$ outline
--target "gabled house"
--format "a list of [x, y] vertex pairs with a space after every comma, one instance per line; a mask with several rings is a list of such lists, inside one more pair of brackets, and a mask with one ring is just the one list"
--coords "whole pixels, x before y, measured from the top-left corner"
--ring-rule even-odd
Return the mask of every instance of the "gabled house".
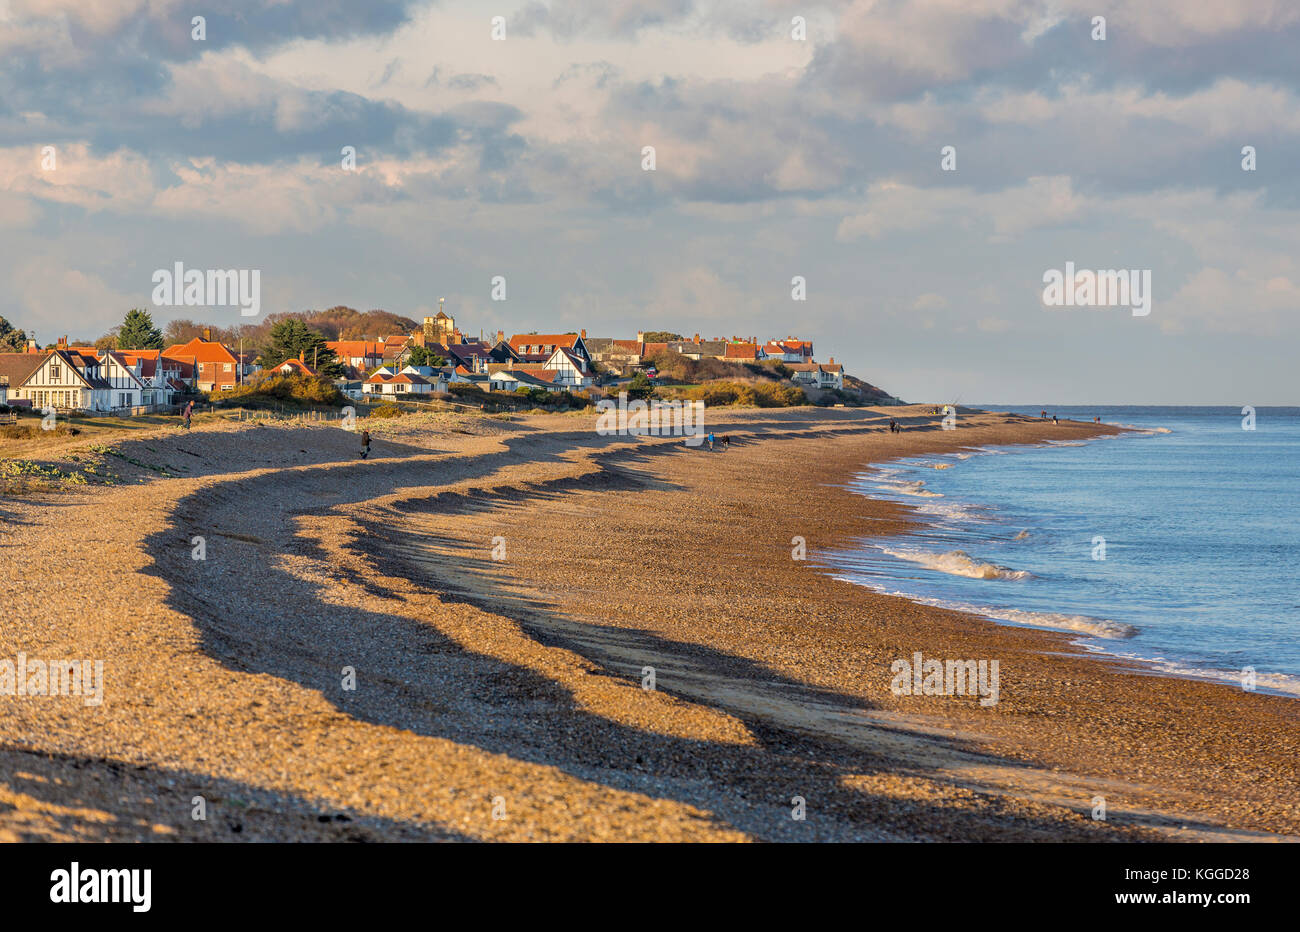
[[251, 360], [252, 353], [240, 354], [218, 342], [196, 337], [187, 343], [174, 345], [163, 350], [163, 355], [169, 358], [190, 361], [196, 371], [195, 385], [198, 390], [208, 392], [232, 389], [256, 370]]
[[543, 364], [550, 359], [557, 349], [567, 349], [577, 358], [582, 360], [583, 372], [590, 372], [591, 355], [585, 343], [586, 333], [585, 329], [579, 333], [561, 334], [515, 334], [509, 341], [510, 347], [520, 356], [520, 361], [531, 364]]
[[181, 361], [164, 356], [162, 350], [115, 350], [117, 356], [131, 368], [143, 383], [142, 405], [171, 404], [177, 395], [186, 392], [188, 387], [184, 373], [188, 367]]
[[587, 362], [574, 354], [571, 350], [562, 347], [556, 349], [543, 365], [543, 369], [555, 372], [555, 383], [565, 388], [577, 390], [589, 387], [595, 382]]
[[[106, 411], [113, 407], [113, 385], [102, 377], [100, 360], [94, 356], [66, 349], [56, 349], [41, 356], [37, 364], [21, 382], [16, 393], [17, 397], [28, 400], [35, 409], [47, 407], [64, 410]], [[130, 380], [119, 372], [118, 380], [125, 383]], [[132, 404], [128, 401], [119, 408]]]
[[841, 389], [843, 385], [843, 365], [834, 364], [833, 356], [828, 364], [804, 363], [786, 364], [791, 371], [791, 379], [795, 384], [807, 385], [822, 389]]

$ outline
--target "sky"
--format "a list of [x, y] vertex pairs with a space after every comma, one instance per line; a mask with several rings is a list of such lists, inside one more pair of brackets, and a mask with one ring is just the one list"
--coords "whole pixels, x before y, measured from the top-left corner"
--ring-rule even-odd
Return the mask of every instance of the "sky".
[[[0, 315], [45, 341], [101, 336], [132, 307], [229, 326], [242, 321], [238, 308], [153, 306], [154, 272], [172, 268], [261, 270], [261, 314], [349, 305], [419, 318], [445, 304], [466, 332], [569, 332], [630, 338], [639, 330], [813, 340], [818, 357], [910, 401], [1294, 405], [1300, 331], [1300, 4], [1267, 0], [1142, 0], [858, 0], [824, 3], [783, 0], [504, 0], [428, 3], [403, 0], [0, 0]], [[1151, 313], [1137, 317], [1128, 306], [1045, 305], [1044, 274], [1074, 268], [1150, 271]], [[355, 171], [344, 167], [344, 147], [355, 149]]]

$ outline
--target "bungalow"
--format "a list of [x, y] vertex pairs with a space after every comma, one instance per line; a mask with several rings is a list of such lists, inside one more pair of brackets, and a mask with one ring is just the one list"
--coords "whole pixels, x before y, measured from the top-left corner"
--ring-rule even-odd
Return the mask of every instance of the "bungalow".
[[431, 381], [421, 376], [399, 372], [395, 374], [381, 369], [366, 379], [363, 385], [363, 393], [373, 396], [396, 396], [425, 395], [433, 392], [434, 387]]
[[421, 377], [430, 384], [432, 393], [447, 393], [452, 368], [447, 366], [440, 367], [408, 365], [401, 370], [401, 374]]
[[559, 382], [557, 371], [533, 366], [499, 369], [490, 376], [495, 387], [499, 385], [499, 390], [512, 391], [522, 388], [538, 388], [554, 393], [565, 390], [565, 386]]
[[281, 375], [296, 375], [314, 376], [318, 373], [307, 365], [300, 354], [300, 358], [293, 358], [287, 359], [282, 363], [274, 370]]

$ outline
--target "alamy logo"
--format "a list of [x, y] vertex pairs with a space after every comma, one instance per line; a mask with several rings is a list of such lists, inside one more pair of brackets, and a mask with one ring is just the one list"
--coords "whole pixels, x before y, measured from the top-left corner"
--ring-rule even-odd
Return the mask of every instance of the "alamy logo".
[[40, 697], [81, 696], [86, 706], [98, 706], [102, 704], [104, 693], [104, 662], [85, 660], [51, 660], [29, 659], [25, 653], [19, 651], [16, 661], [0, 658], [0, 695], [15, 697]]
[[601, 436], [684, 436], [687, 446], [699, 446], [705, 437], [704, 422], [705, 403], [701, 401], [667, 402], [636, 400], [629, 402], [625, 392], [620, 394], [618, 404], [608, 398], [597, 401], [597, 433]]
[[240, 306], [242, 316], [251, 317], [261, 313], [260, 284], [261, 269], [202, 270], [196, 269], [185, 270], [182, 262], [175, 262], [173, 270], [161, 269], [154, 272], [151, 280], [155, 285], [152, 297], [153, 304], [160, 307], [201, 306], [211, 307], [226, 306]]
[[924, 659], [920, 652], [915, 652], [911, 660], [897, 659], [891, 665], [891, 672], [895, 674], [890, 688], [895, 696], [927, 695], [954, 695], [980, 696], [980, 705], [986, 707], [995, 705], [999, 698], [999, 660], [952, 660]]
[[55, 903], [131, 903], [134, 912], [148, 912], [151, 906], [151, 869], [81, 869], [78, 861], [72, 861], [69, 869], [57, 869], [50, 874], [51, 881], [50, 900]]
[[1074, 262], [1066, 262], [1064, 271], [1049, 268], [1044, 274], [1043, 303], [1048, 306], [1097, 306], [1132, 307], [1132, 316], [1148, 316], [1151, 310], [1151, 270], [1075, 270]]

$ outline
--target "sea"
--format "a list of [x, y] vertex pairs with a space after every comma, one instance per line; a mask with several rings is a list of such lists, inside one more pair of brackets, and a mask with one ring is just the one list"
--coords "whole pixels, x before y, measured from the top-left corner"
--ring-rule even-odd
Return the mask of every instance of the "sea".
[[[866, 496], [908, 503], [923, 521], [912, 534], [861, 541], [850, 549], [815, 555], [838, 578], [917, 602], [969, 612], [1000, 623], [1072, 632], [1077, 650], [1120, 657], [1154, 673], [1217, 680], [1264, 692], [1300, 695], [1300, 407], [1054, 406], [1047, 410], [1058, 417], [1128, 426], [1138, 430], [1113, 437], [1025, 446], [986, 446], [949, 454], [915, 457], [864, 468], [850, 487]], [[1038, 416], [1043, 405], [978, 404], [972, 407]]]

